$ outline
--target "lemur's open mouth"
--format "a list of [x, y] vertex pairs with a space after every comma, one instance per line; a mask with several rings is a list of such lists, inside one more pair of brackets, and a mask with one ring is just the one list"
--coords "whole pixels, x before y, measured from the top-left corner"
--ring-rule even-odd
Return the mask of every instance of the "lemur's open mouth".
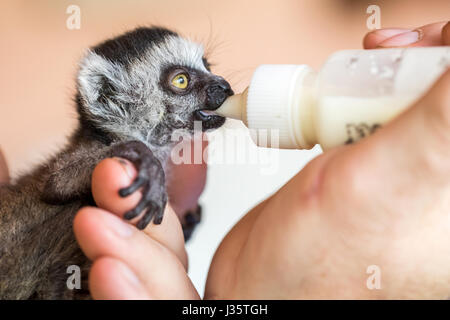
[[202, 109], [204, 110], [198, 110], [194, 112], [194, 119], [202, 122], [202, 130], [205, 131], [205, 130], [218, 128], [223, 125], [225, 121], [224, 117], [218, 115], [212, 110]]
[[203, 109], [205, 110], [197, 110], [196, 112], [196, 116], [199, 120], [203, 121], [207, 121], [211, 119], [212, 117], [217, 115], [213, 110], [209, 110]]

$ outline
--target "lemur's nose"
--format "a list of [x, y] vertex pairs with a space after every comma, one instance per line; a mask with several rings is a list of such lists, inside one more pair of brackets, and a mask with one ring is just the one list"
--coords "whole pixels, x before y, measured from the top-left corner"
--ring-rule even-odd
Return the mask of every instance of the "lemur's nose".
[[212, 82], [208, 87], [206, 91], [207, 95], [206, 107], [209, 109], [214, 110], [218, 108], [228, 97], [234, 94], [233, 89], [232, 91], [230, 84], [226, 80], [221, 77], [217, 77], [217, 79]]

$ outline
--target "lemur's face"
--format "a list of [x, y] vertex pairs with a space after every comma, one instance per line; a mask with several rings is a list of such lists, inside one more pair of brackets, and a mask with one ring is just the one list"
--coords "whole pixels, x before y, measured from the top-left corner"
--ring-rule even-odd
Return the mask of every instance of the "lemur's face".
[[96, 126], [125, 139], [136, 139], [155, 144], [169, 144], [173, 132], [178, 129], [187, 129], [191, 134], [194, 129], [194, 122], [198, 121], [204, 130], [218, 128], [225, 122], [225, 118], [208, 113], [218, 108], [233, 92], [228, 83], [223, 78], [209, 72], [209, 66], [203, 54], [202, 46], [187, 40], [168, 30], [159, 28], [140, 28], [113, 39], [107, 41], [90, 50], [82, 63], [78, 78], [78, 88], [82, 115]]
[[188, 67], [181, 65], [168, 65], [161, 74], [160, 81], [161, 88], [166, 94], [165, 104], [168, 111], [166, 119], [171, 121], [174, 127], [180, 127], [192, 129], [195, 120], [201, 122], [203, 130], [218, 128], [225, 122], [225, 118], [209, 113], [214, 110], [220, 107], [227, 97], [233, 94], [230, 85], [221, 77], [208, 72], [206, 58], [202, 62], [195, 67]]

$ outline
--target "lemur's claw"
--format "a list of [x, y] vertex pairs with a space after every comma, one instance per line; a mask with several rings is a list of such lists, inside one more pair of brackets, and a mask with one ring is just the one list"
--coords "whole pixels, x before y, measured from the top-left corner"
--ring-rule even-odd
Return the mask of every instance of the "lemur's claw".
[[[138, 229], [142, 230], [143, 229], [149, 224], [153, 217], [158, 214], [161, 210], [161, 208], [157, 205], [153, 203], [150, 203], [150, 204], [143, 216], [136, 225]], [[156, 222], [156, 219], [153, 219], [153, 223], [156, 224], [160, 224]]]
[[145, 179], [146, 178], [140, 177], [138, 176], [133, 182], [130, 186], [123, 188], [119, 190], [119, 195], [122, 197], [126, 197], [133, 193], [141, 187], [146, 182]]
[[134, 218], [140, 214], [146, 207], [150, 207], [151, 203], [144, 197], [143, 197], [136, 206], [132, 209], [128, 211], [124, 214], [124, 219], [129, 220], [133, 219]]
[[142, 217], [137, 223], [137, 228], [142, 230], [153, 220], [153, 224], [161, 224], [167, 199], [167, 195], [165, 187], [165, 179], [164, 170], [159, 161], [147, 147], [143, 143], [134, 141], [125, 144], [117, 148], [117, 152], [114, 156], [124, 157], [133, 163], [136, 167], [138, 171], [138, 175], [131, 185], [119, 190], [120, 197], [126, 197], [140, 189], [142, 193], [142, 198], [135, 207], [124, 214], [124, 219], [130, 220], [138, 216], [143, 213]]

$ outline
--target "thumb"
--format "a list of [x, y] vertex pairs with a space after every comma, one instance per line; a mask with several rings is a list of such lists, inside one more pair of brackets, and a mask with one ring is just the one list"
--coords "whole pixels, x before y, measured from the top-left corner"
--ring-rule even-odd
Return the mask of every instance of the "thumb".
[[450, 68], [441, 77], [425, 97], [419, 102], [418, 107], [424, 114], [426, 124], [427, 136], [430, 140], [429, 143], [430, 152], [436, 152], [443, 155], [445, 157], [444, 161], [447, 163], [450, 155]]
[[445, 162], [448, 162], [448, 156], [450, 156], [450, 67], [440, 78], [424, 97], [418, 101], [416, 105], [417, 113], [422, 115], [424, 124], [424, 132], [421, 133], [424, 135], [423, 144], [424, 150], [425, 150], [446, 156]]
[[[136, 176], [137, 172], [133, 165], [129, 161], [119, 158], [108, 158], [101, 161], [95, 169], [92, 175], [92, 194], [97, 206], [114, 214], [122, 217], [125, 212], [136, 206], [142, 196], [141, 192], [136, 192], [124, 198], [119, 196], [119, 190], [130, 185]], [[166, 206], [164, 219], [160, 225], [149, 224], [143, 231], [149, 236], [174, 252], [178, 257], [185, 267], [187, 267], [187, 258], [184, 243], [184, 239], [180, 221], [170, 206]], [[137, 220], [139, 218], [135, 218], [132, 222]]]
[[443, 27], [442, 32], [442, 41], [444, 45], [449, 46], [450, 46], [450, 22], [449, 22]]
[[450, 70], [449, 68], [425, 95], [410, 108], [368, 139], [367, 143], [373, 143], [378, 154], [389, 155], [386, 160], [394, 167], [404, 169], [416, 176], [421, 175], [431, 179], [448, 182], [450, 173]]
[[378, 44], [378, 48], [403, 47], [407, 46], [411, 47], [432, 46], [440, 46], [445, 44], [445, 41], [449, 40], [447, 34], [445, 39], [443, 39], [444, 33], [444, 28], [447, 27], [446, 34], [448, 31], [448, 22], [439, 22], [420, 27], [414, 30], [396, 35]]

